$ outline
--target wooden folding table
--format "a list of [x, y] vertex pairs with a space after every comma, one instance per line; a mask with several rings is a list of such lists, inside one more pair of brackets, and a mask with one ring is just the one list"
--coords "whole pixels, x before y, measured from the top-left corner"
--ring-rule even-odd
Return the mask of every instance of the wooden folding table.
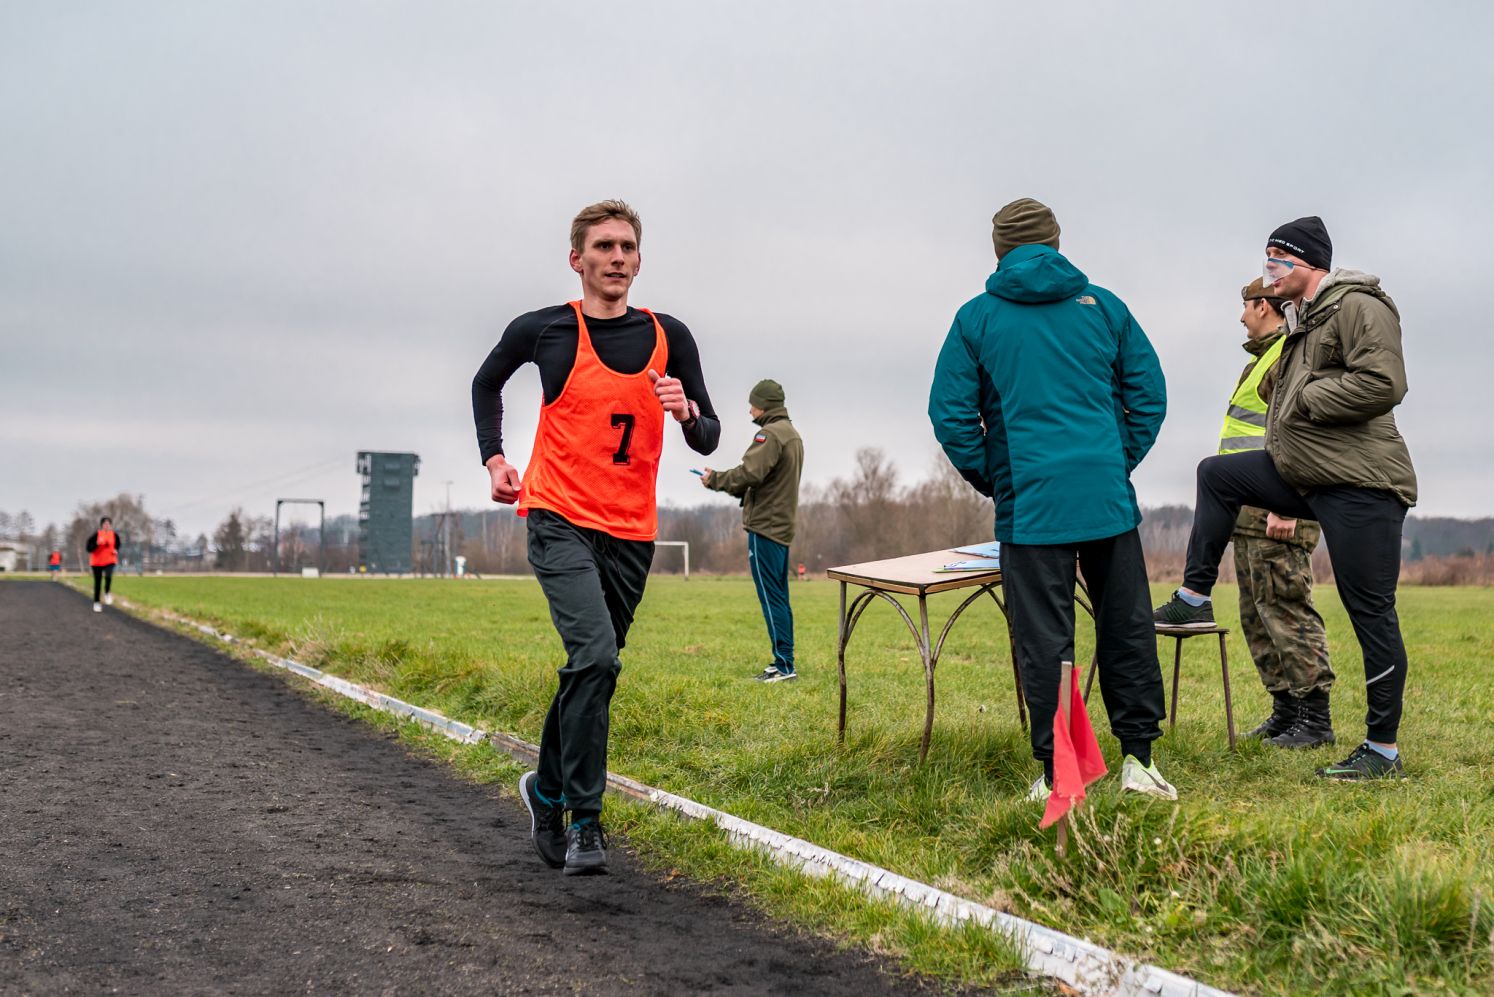
[[[847, 699], [846, 649], [860, 616], [873, 600], [880, 598], [891, 604], [911, 631], [921, 656], [926, 678], [926, 710], [919, 759], [923, 763], [930, 745], [935, 703], [935, 671], [944, 643], [957, 620], [969, 606], [988, 595], [1008, 621], [1008, 636], [1011, 641], [1008, 613], [1001, 594], [1002, 576], [999, 570], [944, 572], [936, 570], [951, 562], [971, 559], [971, 555], [952, 550], [942, 550], [831, 568], [827, 576], [840, 582], [840, 604], [837, 648], [840, 691], [838, 738], [843, 741], [846, 727]], [[931, 640], [927, 602], [931, 594], [973, 588], [944, 624], [936, 641]], [[1024, 729], [1028, 724], [1019, 663], [1013, 643], [1011, 653], [1019, 720]], [[918, 623], [894, 595], [916, 596], [918, 607]], [[1092, 616], [1094, 614], [1081, 585], [1075, 599]], [[863, 589], [848, 604], [848, 588], [852, 585]]]

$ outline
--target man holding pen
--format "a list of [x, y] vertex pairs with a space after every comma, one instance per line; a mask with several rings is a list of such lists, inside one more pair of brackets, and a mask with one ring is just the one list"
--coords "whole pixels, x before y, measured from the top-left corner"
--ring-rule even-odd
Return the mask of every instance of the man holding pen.
[[789, 599], [789, 549], [793, 539], [803, 458], [803, 441], [789, 420], [783, 388], [777, 381], [764, 379], [749, 393], [749, 415], [759, 428], [738, 466], [721, 472], [706, 468], [701, 474], [703, 487], [738, 497], [743, 509], [743, 528], [747, 532], [749, 565], [772, 645], [773, 661], [755, 676], [759, 682], [776, 683], [795, 679], [793, 615]]

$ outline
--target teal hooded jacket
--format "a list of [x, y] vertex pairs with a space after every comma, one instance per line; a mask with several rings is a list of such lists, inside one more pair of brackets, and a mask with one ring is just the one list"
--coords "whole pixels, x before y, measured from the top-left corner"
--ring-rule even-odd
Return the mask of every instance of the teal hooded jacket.
[[1165, 381], [1154, 349], [1122, 300], [1090, 281], [1058, 251], [1045, 245], [1023, 245], [1008, 251], [987, 281], [985, 293], [967, 302], [958, 312], [938, 357], [928, 410], [936, 437], [955, 468], [979, 491], [996, 499], [996, 538], [1004, 542], [1041, 545], [1069, 544], [1118, 536], [1136, 527], [1142, 520], [1129, 475], [1152, 447], [1165, 415]]

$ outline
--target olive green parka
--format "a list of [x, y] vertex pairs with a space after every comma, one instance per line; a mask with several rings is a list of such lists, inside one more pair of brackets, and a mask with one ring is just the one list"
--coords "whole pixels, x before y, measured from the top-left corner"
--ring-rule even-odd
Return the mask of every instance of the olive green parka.
[[1265, 446], [1282, 478], [1301, 491], [1340, 484], [1390, 491], [1407, 507], [1415, 505], [1417, 482], [1407, 446], [1398, 430], [1393, 413], [1407, 391], [1399, 312], [1380, 286], [1378, 277], [1355, 270], [1335, 269], [1324, 279], [1294, 325], [1289, 314], [1287, 341], [1273, 373]]
[[797, 515], [798, 495], [803, 459], [802, 440], [790, 421], [786, 408], [779, 406], [766, 410], [753, 421], [761, 427], [743, 455], [741, 464], [731, 469], [712, 472], [706, 487], [729, 494], [740, 499], [743, 509], [743, 529], [787, 546], [792, 543]]

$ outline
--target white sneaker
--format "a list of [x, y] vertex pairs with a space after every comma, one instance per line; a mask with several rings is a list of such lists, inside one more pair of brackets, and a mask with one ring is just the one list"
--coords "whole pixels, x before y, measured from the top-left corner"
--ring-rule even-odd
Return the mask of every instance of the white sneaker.
[[93, 611], [96, 613], [102, 613], [102, 605], [98, 602], [93, 602]]
[[1051, 791], [1045, 781], [1044, 775], [1040, 774], [1030, 789], [1025, 798], [1027, 802], [1045, 804], [1051, 795]]
[[1121, 776], [1122, 790], [1141, 793], [1172, 801], [1178, 800], [1177, 790], [1163, 778], [1154, 762], [1149, 766], [1143, 766], [1134, 756], [1128, 755], [1124, 758]]
[[113, 605], [112, 593], [106, 593], [104, 596], [104, 604], [111, 606]]

